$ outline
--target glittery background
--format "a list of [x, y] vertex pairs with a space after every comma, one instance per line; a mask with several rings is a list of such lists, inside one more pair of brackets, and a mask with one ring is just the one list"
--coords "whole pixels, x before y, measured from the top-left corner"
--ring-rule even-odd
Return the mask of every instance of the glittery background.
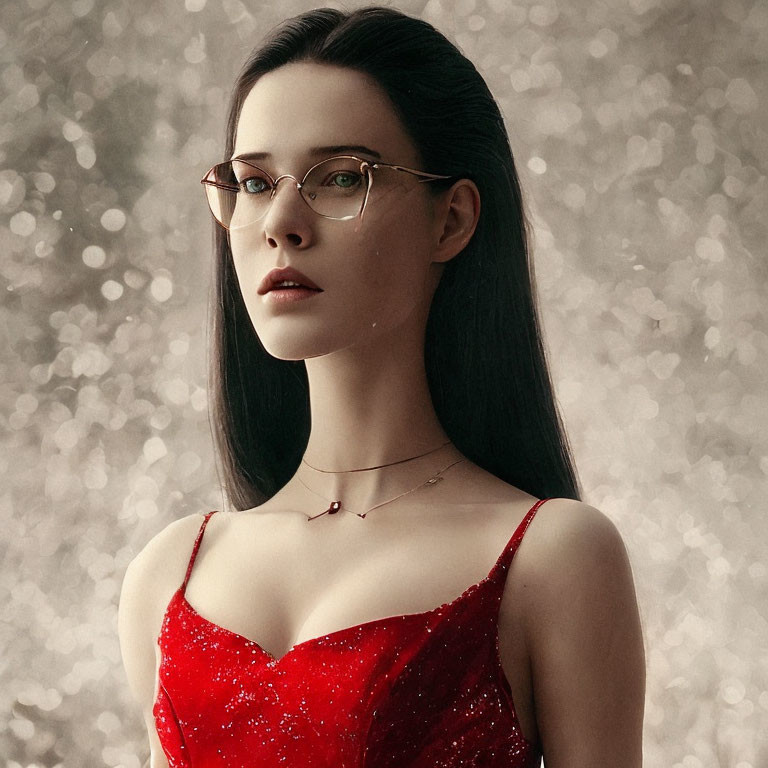
[[[766, 566], [768, 467], [766, 283], [768, 3], [745, 0], [560, 0], [402, 0], [396, 7], [433, 22], [477, 64], [503, 108], [525, 189], [536, 212], [535, 262], [554, 379], [589, 502], [615, 520], [631, 553], [649, 662], [644, 755], [648, 766], [762, 768], [768, 765], [768, 570]], [[117, 599], [125, 567], [147, 540], [174, 518], [223, 506], [214, 471], [206, 405], [205, 336], [211, 226], [199, 179], [222, 155], [225, 104], [235, 73], [261, 35], [282, 18], [323, 3], [222, 0], [61, 1], [6, 0], [0, 4], [0, 272], [2, 277], [0, 399], [2, 405], [0, 631], [0, 753], [7, 766], [141, 766], [148, 752], [145, 728], [124, 677], [116, 630]]]

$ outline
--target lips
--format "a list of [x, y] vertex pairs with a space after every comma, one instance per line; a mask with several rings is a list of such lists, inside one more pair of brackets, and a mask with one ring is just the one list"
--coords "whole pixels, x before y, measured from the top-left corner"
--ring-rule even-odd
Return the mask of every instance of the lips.
[[291, 267], [272, 269], [265, 277], [258, 288], [258, 294], [263, 295], [275, 288], [278, 283], [286, 280], [298, 283], [302, 286], [317, 291], [323, 291], [316, 284], [305, 275]]

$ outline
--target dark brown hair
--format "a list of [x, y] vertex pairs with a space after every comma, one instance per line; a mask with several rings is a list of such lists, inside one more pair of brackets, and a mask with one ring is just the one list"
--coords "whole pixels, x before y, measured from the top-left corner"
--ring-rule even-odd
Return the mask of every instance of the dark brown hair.
[[[232, 155], [237, 123], [244, 100], [254, 83], [264, 74], [292, 61], [310, 61], [351, 68], [372, 76], [385, 91], [422, 158], [421, 170], [474, 180], [482, 198], [481, 214], [473, 238], [463, 251], [447, 263], [432, 302], [425, 336], [425, 364], [431, 396], [439, 421], [457, 448], [471, 461], [505, 481], [537, 497], [580, 498], [576, 474], [555, 400], [540, 332], [528, 246], [529, 227], [503, 117], [482, 76], [464, 55], [432, 25], [390, 8], [371, 6], [348, 12], [325, 8], [305, 12], [280, 24], [249, 57], [235, 83], [226, 128], [225, 159]], [[277, 492], [295, 473], [307, 444], [310, 428], [309, 392], [305, 361], [284, 361], [268, 355], [254, 331], [239, 289], [226, 232], [214, 222], [215, 274], [212, 302], [210, 379], [212, 428], [225, 491], [235, 509], [242, 510], [261, 504]]]

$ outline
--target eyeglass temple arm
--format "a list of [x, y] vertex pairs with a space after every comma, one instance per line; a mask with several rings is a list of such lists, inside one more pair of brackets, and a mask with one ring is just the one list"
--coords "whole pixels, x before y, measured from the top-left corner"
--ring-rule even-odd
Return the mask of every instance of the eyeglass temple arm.
[[211, 177], [217, 167], [218, 166], [214, 166], [209, 169], [205, 175], [201, 180], [201, 183], [219, 188], [229, 190], [236, 190], [238, 185], [227, 184], [213, 179], [216, 179]]
[[237, 191], [238, 187], [234, 185], [227, 184], [210, 180], [206, 178], [201, 179], [201, 183], [204, 184], [231, 191]]
[[401, 171], [409, 173], [413, 175], [422, 177], [420, 181], [427, 181], [452, 178], [453, 176], [433, 174], [424, 172], [398, 165], [385, 163], [374, 163], [372, 167], [380, 167], [380, 166], [392, 168]]
[[[439, 179], [449, 179], [453, 176], [432, 174], [405, 167], [400, 165], [378, 162], [380, 163], [372, 163], [366, 162], [365, 164], [373, 168], [382, 167], [386, 167], [409, 173], [418, 177], [423, 177], [418, 179], [420, 183], [428, 182]], [[373, 182], [373, 174], [368, 174], [369, 181], [366, 195], [360, 215], [360, 220], [362, 221]]]

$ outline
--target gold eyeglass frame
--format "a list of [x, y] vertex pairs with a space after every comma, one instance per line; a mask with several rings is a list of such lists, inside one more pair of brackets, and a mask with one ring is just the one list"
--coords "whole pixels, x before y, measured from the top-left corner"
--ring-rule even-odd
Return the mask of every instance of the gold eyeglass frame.
[[[313, 165], [304, 175], [301, 181], [291, 174], [284, 174], [276, 178], [259, 166], [247, 160], [237, 158], [214, 165], [200, 181], [204, 185], [236, 192], [240, 191], [239, 187], [215, 181], [216, 177], [215, 171], [221, 166], [229, 164], [236, 160], [258, 170], [266, 176], [272, 184], [269, 203], [274, 199], [279, 181], [285, 178], [293, 179], [302, 200], [316, 215], [333, 220], [344, 221], [363, 217], [373, 183], [373, 170], [380, 168], [388, 168], [418, 176], [420, 184], [436, 180], [453, 178], [452, 176], [427, 173], [395, 164], [375, 161], [370, 161], [354, 155], [335, 155], [324, 159]], [[324, 163], [336, 159], [352, 159], [360, 162], [360, 173], [367, 177], [368, 181], [364, 199], [360, 208], [356, 214], [342, 217], [336, 217], [318, 213], [308, 202], [301, 190], [307, 178], [314, 169]], [[206, 199], [215, 221], [227, 230], [230, 230], [216, 216], [207, 193]], [[262, 219], [270, 206], [266, 206], [261, 216], [252, 220], [249, 224]]]

